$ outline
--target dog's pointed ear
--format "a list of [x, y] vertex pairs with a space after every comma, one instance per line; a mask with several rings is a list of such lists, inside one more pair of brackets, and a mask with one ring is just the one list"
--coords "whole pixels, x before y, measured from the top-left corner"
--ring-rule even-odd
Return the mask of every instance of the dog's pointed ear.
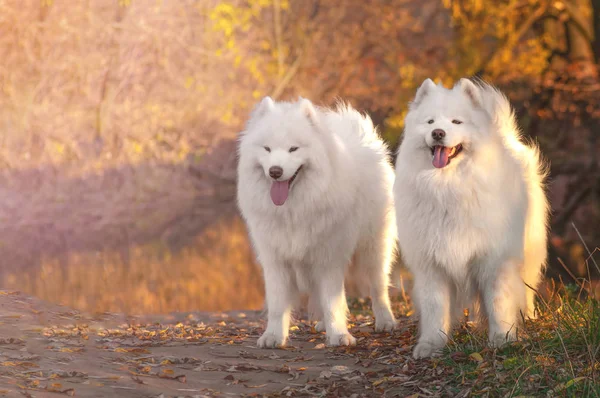
[[265, 96], [261, 101], [255, 108], [252, 113], [252, 118], [257, 118], [261, 117], [275, 108], [275, 104], [271, 97], [269, 96]]
[[313, 126], [317, 127], [318, 125], [318, 120], [316, 111], [314, 107], [314, 106], [310, 100], [300, 97], [299, 96], [299, 100], [300, 108], [304, 114], [308, 119]]
[[411, 105], [415, 106], [419, 105], [422, 101], [430, 92], [436, 88], [436, 86], [434, 82], [429, 78], [427, 78], [421, 85], [418, 89], [417, 91], [414, 99], [411, 103]]
[[470, 99], [474, 106], [479, 107], [483, 104], [482, 100], [482, 96], [480, 88], [472, 81], [466, 78], [461, 78], [458, 84], [460, 88], [464, 93]]

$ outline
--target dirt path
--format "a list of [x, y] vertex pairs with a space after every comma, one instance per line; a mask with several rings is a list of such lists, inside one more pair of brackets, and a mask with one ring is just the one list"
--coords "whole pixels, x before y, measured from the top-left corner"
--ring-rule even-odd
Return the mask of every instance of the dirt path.
[[[372, 318], [360, 315], [353, 317], [352, 333], [359, 339], [357, 348], [328, 348], [324, 346], [324, 336], [315, 332], [306, 322], [297, 322], [291, 333], [292, 346], [284, 350], [258, 350], [254, 345], [264, 326], [263, 317], [257, 312], [207, 313], [187, 313], [164, 317], [128, 318], [115, 314], [90, 317], [64, 307], [53, 305], [16, 292], [0, 291], [0, 396], [19, 397], [56, 397], [62, 394], [81, 397], [176, 397], [229, 396], [379, 396], [385, 392], [387, 396], [406, 396], [419, 391], [418, 385], [436, 385], [436, 371], [425, 363], [416, 369], [417, 363], [409, 359], [414, 331], [412, 325], [401, 328], [392, 335], [372, 335]], [[131, 327], [127, 324], [146, 323], [145, 326]], [[419, 381], [414, 380], [418, 371]]]

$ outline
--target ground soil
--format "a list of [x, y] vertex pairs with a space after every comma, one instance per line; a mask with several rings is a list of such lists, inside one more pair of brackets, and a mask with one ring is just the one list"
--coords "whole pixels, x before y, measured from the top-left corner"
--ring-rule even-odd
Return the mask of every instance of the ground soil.
[[406, 319], [399, 320], [401, 327], [392, 334], [374, 334], [371, 316], [354, 314], [351, 319], [351, 331], [358, 339], [357, 347], [331, 348], [324, 346], [324, 335], [316, 332], [307, 321], [296, 321], [292, 327], [290, 348], [261, 350], [255, 347], [256, 340], [264, 329], [264, 316], [259, 312], [199, 313], [180, 313], [171, 315], [127, 317], [121, 314], [87, 315], [71, 309], [41, 301], [18, 292], [0, 290], [0, 396], [17, 397], [56, 397], [62, 395], [84, 397], [176, 397], [229, 396], [406, 396], [421, 391], [420, 384], [437, 385], [435, 370], [426, 363], [418, 364], [409, 358], [414, 336], [414, 326]]

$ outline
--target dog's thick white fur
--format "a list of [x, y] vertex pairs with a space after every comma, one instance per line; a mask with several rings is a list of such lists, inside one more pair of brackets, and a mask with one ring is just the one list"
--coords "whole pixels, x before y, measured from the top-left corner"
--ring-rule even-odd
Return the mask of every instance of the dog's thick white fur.
[[467, 308], [481, 304], [483, 313], [489, 320], [489, 341], [492, 346], [499, 346], [516, 338], [516, 326], [522, 315], [534, 317], [534, 290], [538, 287], [547, 257], [547, 223], [549, 208], [543, 185], [545, 172], [537, 147], [523, 143], [510, 103], [504, 95], [486, 83], [462, 79], [451, 90], [437, 85], [428, 78], [418, 90], [405, 119], [405, 131], [396, 162], [396, 177], [394, 191], [400, 249], [404, 262], [414, 275], [414, 299], [419, 317], [419, 338], [413, 353], [414, 358], [428, 357], [436, 354], [444, 347], [453, 322]]
[[291, 310], [301, 294], [308, 293], [310, 309], [314, 319], [320, 320], [316, 328], [325, 331], [329, 345], [353, 345], [357, 342], [347, 329], [347, 305], [344, 287], [344, 278], [353, 254], [352, 276], [367, 287], [371, 297], [377, 330], [392, 330], [395, 325], [388, 293], [389, 275], [396, 247], [396, 232], [393, 199], [393, 167], [388, 157], [388, 149], [375, 130], [370, 119], [346, 105], [330, 110], [315, 107], [308, 99], [301, 99], [294, 103], [276, 102], [266, 96], [254, 110], [239, 142], [238, 189], [238, 203], [249, 230], [253, 244], [264, 273], [268, 322], [266, 330], [257, 342], [259, 347], [285, 346], [288, 336]]

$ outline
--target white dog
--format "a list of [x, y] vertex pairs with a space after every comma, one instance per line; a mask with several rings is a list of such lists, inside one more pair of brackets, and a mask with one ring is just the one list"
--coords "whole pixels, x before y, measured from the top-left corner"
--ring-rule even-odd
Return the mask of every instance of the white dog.
[[343, 278], [354, 254], [353, 276], [370, 288], [377, 330], [391, 330], [395, 325], [388, 294], [389, 275], [396, 245], [396, 233], [393, 202], [393, 168], [388, 158], [388, 149], [376, 132], [370, 119], [347, 106], [341, 106], [335, 110], [315, 108], [309, 100], [301, 99], [297, 103], [274, 102], [267, 96], [255, 109], [240, 139], [238, 175], [238, 202], [264, 273], [268, 319], [266, 331], [258, 341], [258, 347], [285, 346], [288, 336], [291, 309], [301, 293], [309, 293], [309, 306], [319, 322], [317, 328], [325, 331], [329, 345], [353, 345], [357, 342], [347, 329], [347, 306]]
[[404, 137], [400, 147], [396, 163], [395, 199], [400, 248], [405, 263], [414, 275], [414, 299], [420, 318], [418, 343], [412, 352], [415, 358], [433, 356], [444, 346], [453, 321], [464, 309], [481, 301], [484, 313], [489, 320], [489, 341], [493, 347], [515, 339], [515, 329], [521, 313], [534, 317], [534, 292], [540, 281], [547, 257], [547, 223], [549, 208], [543, 186], [545, 175], [537, 147], [523, 144], [510, 104], [505, 96], [484, 82], [478, 85], [464, 78], [450, 91], [428, 79], [420, 87], [406, 117]]

